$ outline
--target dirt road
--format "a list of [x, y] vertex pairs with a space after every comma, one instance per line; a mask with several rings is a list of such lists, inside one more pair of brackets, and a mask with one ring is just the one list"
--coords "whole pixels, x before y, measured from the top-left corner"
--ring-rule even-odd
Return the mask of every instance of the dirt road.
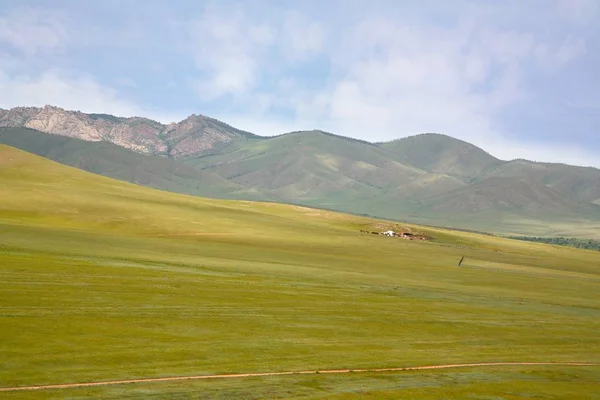
[[0, 392], [41, 390], [74, 388], [139, 383], [166, 382], [186, 380], [217, 379], [260, 377], [291, 375], [322, 374], [370, 373], [402, 371], [428, 370], [439, 369], [461, 368], [495, 366], [600, 366], [600, 363], [578, 362], [498, 362], [494, 363], [479, 363], [435, 365], [391, 368], [357, 369], [319, 370], [295, 371], [251, 373], [208, 375], [164, 377], [160, 378], [146, 378], [123, 380], [92, 382], [58, 384], [34, 386], [30, 386], [10, 387], [0, 388]]

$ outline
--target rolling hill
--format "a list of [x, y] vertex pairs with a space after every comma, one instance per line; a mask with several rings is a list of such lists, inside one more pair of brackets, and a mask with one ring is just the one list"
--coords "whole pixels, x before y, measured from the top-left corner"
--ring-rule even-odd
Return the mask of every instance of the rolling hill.
[[[510, 234], [600, 237], [600, 170], [559, 164], [537, 163], [523, 160], [501, 161], [474, 145], [440, 134], [424, 134], [384, 143], [371, 143], [318, 131], [294, 132], [274, 137], [260, 137], [206, 117], [193, 115], [177, 124], [163, 125], [139, 118], [125, 118], [67, 111], [53, 107], [40, 109], [24, 108], [0, 111], [0, 142], [45, 156], [56, 161], [108, 176], [168, 191], [220, 198], [263, 200], [304, 205], [429, 224]], [[23, 130], [24, 126], [37, 127], [46, 133]]]
[[595, 203], [600, 205], [600, 174], [598, 169], [589, 167], [585, 168], [581, 167], [576, 167], [563, 164], [541, 163], [537, 163], [525, 160], [515, 160], [510, 162], [504, 163], [496, 168], [481, 175], [479, 179], [484, 179], [488, 177], [508, 177], [520, 179], [529, 182], [544, 185], [553, 189], [565, 197], [579, 201]]
[[[599, 319], [600, 253], [391, 222], [289, 205], [200, 198], [150, 189], [79, 170], [0, 144], [0, 387], [12, 399], [73, 398], [362, 398], [504, 397], [508, 391], [527, 397], [593, 398], [598, 388], [599, 366], [530, 365], [473, 367], [469, 369], [332, 374], [320, 373], [237, 379], [188, 380], [25, 391], [14, 390], [24, 386], [143, 378], [178, 377], [216, 374], [397, 367], [445, 364], [497, 362], [600, 362], [600, 340], [595, 322]], [[383, 230], [391, 228], [419, 232], [435, 238], [427, 241], [412, 241], [360, 233], [360, 229]], [[465, 255], [461, 269], [455, 264]]]
[[51, 135], [25, 128], [0, 128], [0, 143], [21, 149], [79, 169], [149, 187], [174, 192], [216, 198], [242, 198], [252, 200], [266, 200], [267, 198], [258, 190], [242, 186], [227, 180], [214, 173], [197, 169], [169, 158], [140, 154], [108, 142], [92, 142], [56, 135]]
[[244, 186], [260, 188], [277, 200], [344, 211], [423, 223], [503, 233], [523, 233], [551, 235], [559, 231], [564, 234], [600, 237], [600, 207], [594, 203], [600, 190], [600, 170], [555, 164], [551, 165], [529, 162], [527, 171], [515, 168], [521, 161], [501, 161], [472, 145], [444, 135], [425, 134], [388, 143], [373, 144], [316, 131], [292, 133], [273, 138], [266, 138], [229, 145], [205, 157], [186, 159], [186, 163], [221, 176]]
[[233, 149], [227, 147], [209, 156], [187, 160], [187, 163], [227, 178], [245, 186], [265, 188], [279, 199], [289, 201], [293, 199], [304, 203], [309, 202], [336, 204], [337, 199], [354, 198], [358, 196], [375, 196], [386, 189], [404, 185], [426, 174], [425, 172], [411, 166], [394, 161], [388, 152], [372, 144], [329, 134], [319, 131], [297, 132], [251, 142]]
[[416, 166], [428, 172], [448, 175], [468, 182], [480, 175], [503, 164], [504, 163], [474, 145], [445, 135], [437, 134], [423, 134], [379, 144], [380, 146], [398, 155], [401, 162]]

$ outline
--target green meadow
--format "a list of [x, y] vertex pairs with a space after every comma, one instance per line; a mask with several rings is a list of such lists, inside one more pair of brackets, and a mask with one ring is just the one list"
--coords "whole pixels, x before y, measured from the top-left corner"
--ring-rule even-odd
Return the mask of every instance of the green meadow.
[[[154, 190], [87, 173], [5, 146], [0, 148], [0, 387], [5, 387], [204, 374], [395, 367], [441, 364], [492, 362], [600, 362], [600, 252], [401, 224], [319, 210], [276, 204], [205, 199]], [[428, 371], [290, 376], [151, 383], [25, 392], [0, 392], [0, 398], [157, 398], [440, 399], [600, 398], [600, 367], [510, 366]], [[359, 230], [382, 230], [392, 228], [433, 236], [432, 241], [412, 241], [365, 234]], [[456, 265], [465, 256], [462, 268]]]

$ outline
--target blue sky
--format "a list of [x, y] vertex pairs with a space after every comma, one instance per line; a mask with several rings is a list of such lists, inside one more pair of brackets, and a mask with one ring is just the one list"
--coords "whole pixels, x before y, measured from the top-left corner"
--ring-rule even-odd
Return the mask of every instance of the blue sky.
[[165, 122], [179, 121], [192, 113], [208, 115], [257, 134], [272, 135], [297, 130], [318, 129], [371, 141], [384, 141], [424, 132], [438, 132], [467, 140], [504, 159], [522, 158], [600, 166], [600, 0], [451, 1], [354, 0], [306, 1], [267, 0], [175, 1], [56, 1], [0, 0], [0, 107], [55, 105], [87, 112], [104, 112], [122, 116], [143, 115]]

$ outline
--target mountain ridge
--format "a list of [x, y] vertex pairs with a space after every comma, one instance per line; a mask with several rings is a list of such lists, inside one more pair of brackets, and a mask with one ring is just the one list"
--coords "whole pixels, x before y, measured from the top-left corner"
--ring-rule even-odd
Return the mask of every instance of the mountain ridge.
[[[426, 133], [386, 142], [372, 143], [319, 130], [297, 131], [270, 137], [259, 136], [236, 128], [211, 118], [194, 114], [177, 123], [165, 124], [139, 117], [117, 117], [106, 114], [85, 114], [48, 106], [42, 109], [25, 107], [0, 111], [0, 142], [50, 158], [56, 161], [107, 176], [164, 190], [209, 197], [271, 201], [311, 206], [394, 219], [412, 218], [416, 222], [438, 225], [445, 220], [454, 228], [495, 231], [506, 230], [509, 221], [535, 221], [540, 227], [551, 221], [574, 226], [584, 221], [600, 221], [600, 170], [596, 168], [520, 160], [504, 161], [469, 143], [443, 134]], [[511, 230], [510, 233], [540, 234], [536, 232]], [[36, 126], [50, 132], [32, 130], [27, 126]], [[592, 229], [600, 235], [600, 222]], [[51, 137], [62, 138], [69, 141], [46, 140]]]
[[[20, 106], [7, 109], [0, 108], [0, 128], [13, 127], [23, 127], [47, 133], [63, 136], [67, 136], [89, 141], [97, 141], [104, 140], [141, 153], [165, 156], [173, 156], [177, 158], [178, 154], [173, 155], [166, 150], [169, 141], [175, 142], [182, 137], [176, 135], [207, 134], [209, 140], [219, 136], [205, 126], [197, 126], [203, 123], [217, 125], [224, 134], [221, 141], [217, 143], [200, 144], [204, 147], [181, 152], [180, 157], [195, 157], [200, 156], [224, 144], [228, 144], [238, 138], [251, 139], [267, 139], [310, 132], [319, 132], [325, 135], [379, 147], [389, 147], [406, 140], [414, 140], [429, 136], [443, 137], [457, 143], [465, 144], [482, 152], [494, 159], [505, 163], [521, 161], [538, 164], [562, 165], [580, 168], [588, 168], [599, 171], [598, 167], [579, 165], [574, 165], [558, 162], [549, 162], [529, 160], [520, 158], [508, 160], [500, 160], [487, 151], [468, 142], [442, 133], [421, 133], [382, 142], [378, 141], [372, 142], [329, 132], [318, 129], [293, 131], [271, 136], [263, 136], [237, 128], [217, 119], [201, 114], [193, 113], [179, 122], [162, 123], [147, 117], [137, 116], [124, 117], [103, 113], [85, 113], [80, 111], [70, 110], [51, 105], [46, 105], [42, 107], [36, 107]], [[145, 123], [156, 128], [157, 139], [165, 141], [159, 145], [159, 151], [151, 152], [141, 146], [120, 142], [114, 138], [119, 129], [114, 135], [86, 136], [86, 131], [69, 134], [52, 126], [48, 126], [48, 119], [52, 119], [53, 113], [73, 116], [94, 120], [111, 121], [115, 123], [121, 123], [128, 122], [140, 124]], [[185, 132], [183, 124], [194, 125], [192, 132]], [[73, 130], [77, 129], [78, 125], [70, 125]], [[46, 120], [40, 119], [47, 116]]]
[[107, 114], [93, 113], [89, 114], [48, 105], [41, 107], [16, 107], [8, 110], [0, 109], [0, 127], [24, 127], [47, 133], [90, 141], [107, 141], [143, 154], [161, 155], [176, 158], [195, 156], [236, 139], [252, 138], [257, 135], [235, 128], [215, 119], [201, 115], [193, 114], [181, 121], [165, 124], [143, 117], [118, 117]]
[[223, 198], [242, 198], [256, 200], [267, 200], [268, 198], [255, 191], [249, 190], [208, 171], [203, 171], [168, 158], [141, 154], [108, 142], [89, 142], [74, 138], [43, 133], [27, 128], [0, 128], [0, 144], [11, 146], [54, 161], [86, 171], [140, 185], [163, 190], [204, 197]]

